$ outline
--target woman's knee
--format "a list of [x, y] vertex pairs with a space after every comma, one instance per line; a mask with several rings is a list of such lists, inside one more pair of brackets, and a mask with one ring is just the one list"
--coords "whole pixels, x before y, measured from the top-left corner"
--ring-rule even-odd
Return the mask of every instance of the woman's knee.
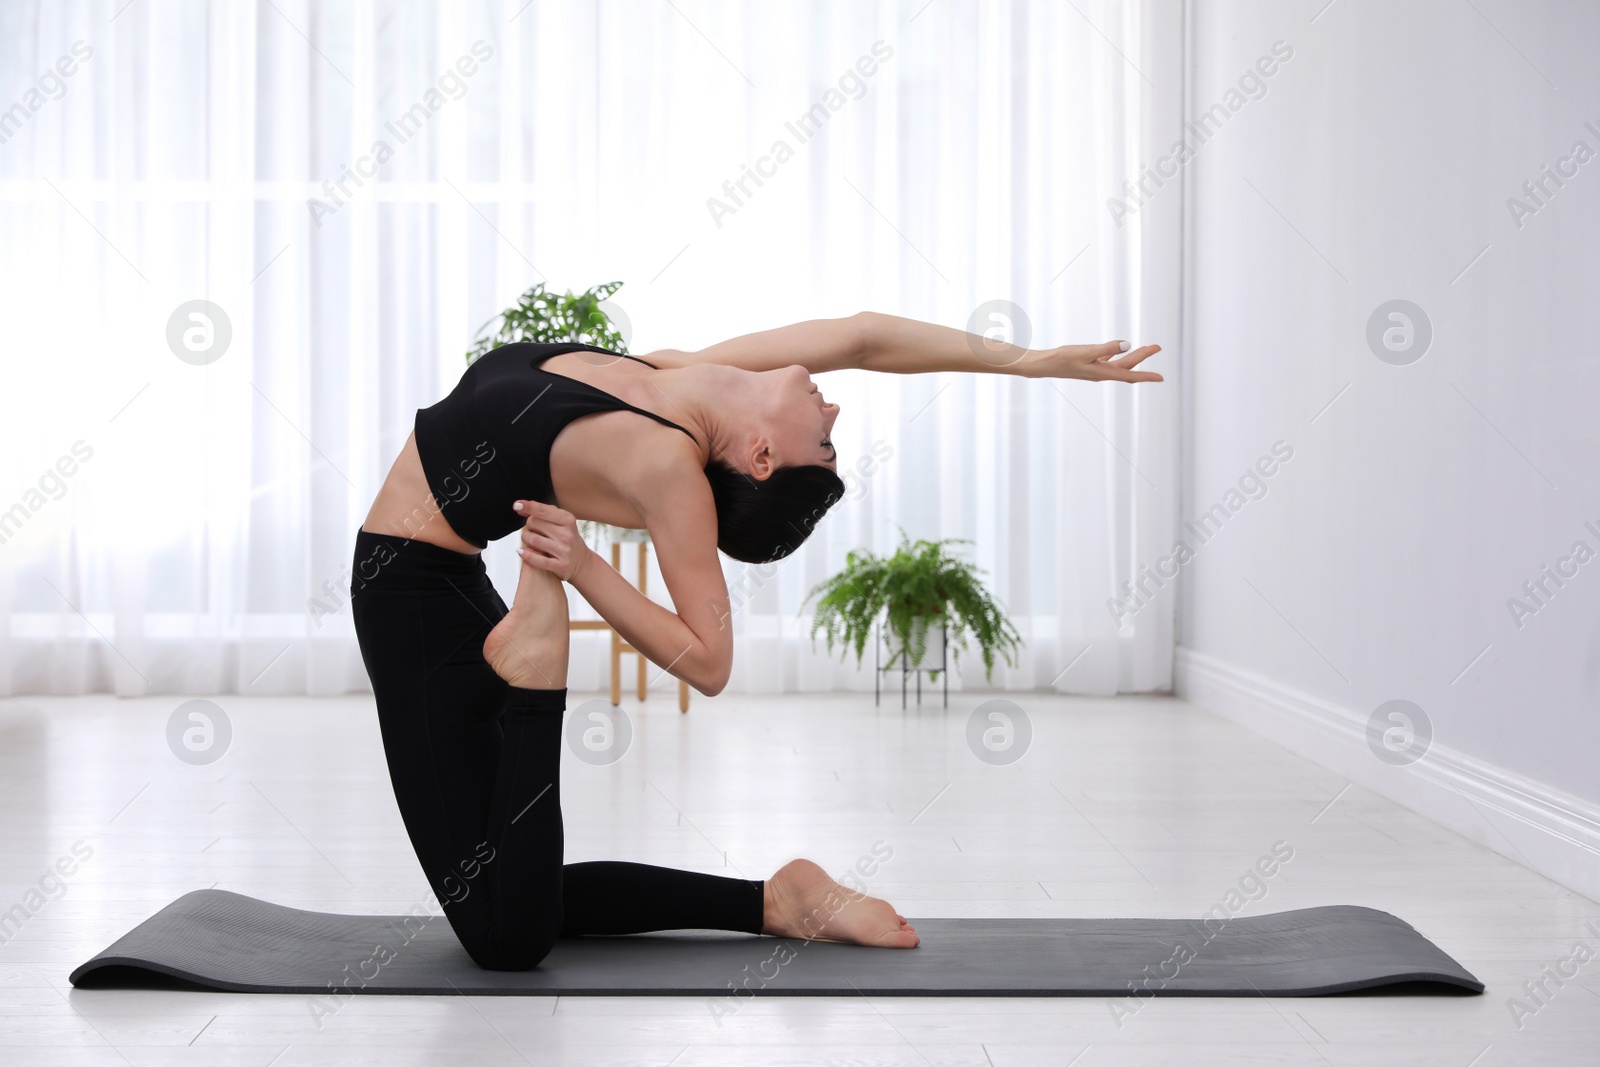
[[526, 929], [506, 932], [498, 931], [470, 939], [462, 939], [463, 945], [475, 964], [486, 970], [509, 971], [523, 971], [533, 969], [546, 957], [554, 946], [560, 928], [548, 928], [542, 926], [536, 929]]

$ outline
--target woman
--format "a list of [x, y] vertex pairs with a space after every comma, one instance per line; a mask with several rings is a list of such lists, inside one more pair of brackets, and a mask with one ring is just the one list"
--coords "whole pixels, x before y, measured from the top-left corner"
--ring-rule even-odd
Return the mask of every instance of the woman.
[[[794, 860], [762, 882], [622, 862], [564, 863], [559, 773], [569, 635], [565, 582], [570, 583], [632, 647], [708, 696], [724, 689], [732, 667], [729, 599], [716, 551], [755, 563], [791, 554], [843, 492], [829, 435], [838, 411], [811, 382], [811, 373], [851, 367], [895, 373], [966, 371], [1133, 382], [1163, 379], [1133, 369], [1159, 346], [1126, 352], [1125, 342], [1034, 351], [907, 319], [863, 312], [849, 318], [812, 321], [727, 340], [694, 354], [665, 349], [640, 360], [581, 344], [501, 346], [475, 361], [448, 397], [420, 412], [358, 535], [352, 583], [353, 618], [375, 695], [384, 747], [400, 812], [422, 866], [465, 950], [484, 969], [519, 970], [536, 967], [558, 936], [712, 928], [908, 949], [919, 943], [915, 929], [885, 901], [845, 889], [810, 860]], [[651, 601], [589, 549], [577, 531], [578, 518], [649, 531], [675, 612]], [[491, 540], [521, 530], [519, 582], [509, 610], [490, 583], [478, 552]]]

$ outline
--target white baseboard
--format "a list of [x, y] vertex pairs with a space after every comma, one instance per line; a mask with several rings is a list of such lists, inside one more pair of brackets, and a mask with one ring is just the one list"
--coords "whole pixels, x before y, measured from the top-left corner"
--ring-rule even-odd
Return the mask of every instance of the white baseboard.
[[1174, 690], [1179, 697], [1231, 721], [1591, 899], [1600, 900], [1600, 806], [1435, 742], [1419, 761], [1398, 767], [1376, 758], [1367, 743], [1367, 714], [1329, 703], [1203, 653], [1179, 647], [1174, 662]]

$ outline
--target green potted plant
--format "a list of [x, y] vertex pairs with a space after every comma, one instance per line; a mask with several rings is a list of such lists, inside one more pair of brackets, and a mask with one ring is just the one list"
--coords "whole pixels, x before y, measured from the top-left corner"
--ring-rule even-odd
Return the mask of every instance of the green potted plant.
[[[568, 290], [560, 295], [547, 292], [543, 282], [537, 283], [519, 296], [514, 304], [486, 322], [465, 355], [468, 364], [497, 347], [516, 342], [552, 343], [577, 342], [593, 345], [620, 353], [627, 353], [626, 339], [600, 306], [624, 284], [620, 280], [592, 287], [577, 295]], [[648, 535], [641, 531], [626, 531], [590, 520], [580, 520], [581, 535], [596, 548], [603, 533], [611, 540], [648, 540]], [[498, 327], [491, 332], [489, 328], [497, 323]]]
[[[824, 635], [828, 648], [853, 648], [860, 664], [866, 643], [881, 620], [892, 657], [904, 655], [907, 669], [918, 669], [929, 652], [929, 634], [936, 634], [957, 659], [969, 637], [977, 643], [990, 679], [997, 653], [1014, 666], [1013, 653], [1021, 648], [1021, 637], [980, 579], [981, 569], [946, 552], [947, 546], [971, 542], [960, 539], [910, 541], [902, 529], [900, 546], [889, 556], [879, 556], [868, 550], [850, 550], [844, 569], [812, 588], [805, 603], [818, 600], [810, 636]], [[943, 663], [943, 649], [935, 644], [932, 660]], [[937, 679], [937, 669], [929, 677]]]
[[[514, 342], [556, 343], [561, 342], [582, 342], [622, 353], [627, 353], [626, 340], [599, 306], [624, 284], [614, 281], [593, 287], [580, 294], [569, 291], [559, 295], [547, 293], [542, 282], [522, 293], [514, 304], [486, 322], [466, 354], [468, 364], [490, 350]], [[490, 334], [489, 327], [497, 322], [500, 326]]]

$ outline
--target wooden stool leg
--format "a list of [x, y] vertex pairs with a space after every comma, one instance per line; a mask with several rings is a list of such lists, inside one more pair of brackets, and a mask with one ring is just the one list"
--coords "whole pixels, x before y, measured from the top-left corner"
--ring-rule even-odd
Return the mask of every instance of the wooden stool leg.
[[[646, 544], [641, 541], [637, 547], [638, 588], [642, 595], [646, 593], [647, 581], [647, 567]], [[637, 676], [638, 699], [642, 702], [647, 699], [647, 663], [646, 658], [642, 653], [638, 655]]]
[[[619, 634], [613, 628], [611, 634], [610, 695], [613, 706], [620, 706], [621, 688], [620, 670], [621, 666], [621, 652], [622, 642]], [[621, 547], [619, 543], [614, 542], [611, 546], [611, 562], [614, 569], [620, 569], [620, 557]]]
[[610, 695], [612, 706], [620, 706], [621, 686], [620, 674], [621, 664], [621, 647], [622, 643], [619, 635], [613, 630], [611, 634], [611, 644]]
[[687, 713], [689, 706], [689, 685], [680, 679], [679, 686], [679, 708], [681, 713]]

